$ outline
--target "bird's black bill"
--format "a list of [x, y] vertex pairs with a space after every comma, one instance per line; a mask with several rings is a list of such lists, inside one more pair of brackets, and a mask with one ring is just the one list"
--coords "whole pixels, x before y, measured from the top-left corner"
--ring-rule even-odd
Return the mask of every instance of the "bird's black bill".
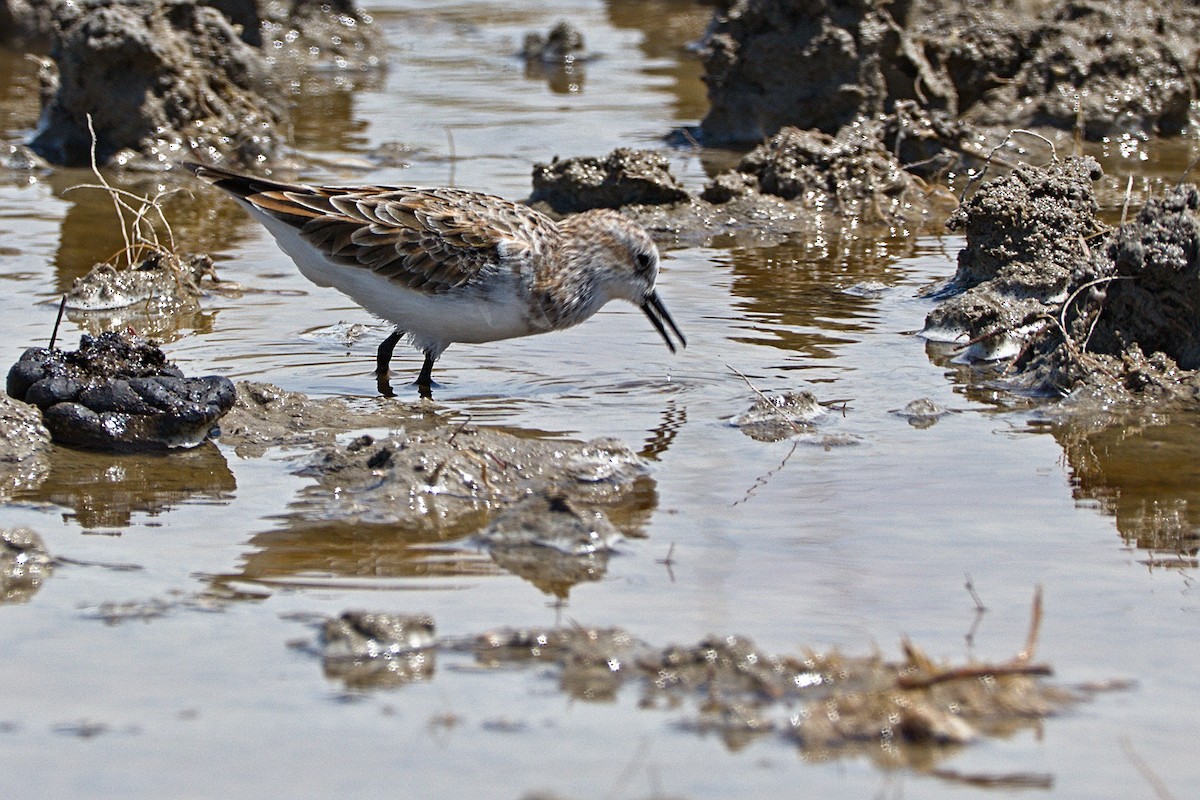
[[640, 307], [662, 337], [672, 353], [676, 352], [676, 347], [668, 333], [667, 325], [678, 339], [681, 347], [686, 347], [687, 343], [685, 338], [669, 314], [656, 292], [651, 292], [645, 299]]

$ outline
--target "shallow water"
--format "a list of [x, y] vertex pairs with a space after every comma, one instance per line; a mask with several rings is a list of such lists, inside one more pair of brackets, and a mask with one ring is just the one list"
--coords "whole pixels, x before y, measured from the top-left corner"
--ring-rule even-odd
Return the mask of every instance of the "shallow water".
[[[611, 702], [580, 702], [538, 670], [483, 670], [444, 656], [429, 681], [388, 690], [349, 689], [291, 641], [313, 638], [305, 619], [358, 608], [431, 613], [442, 635], [463, 636], [502, 626], [621, 626], [652, 645], [691, 644], [710, 633], [746, 635], [769, 653], [831, 647], [896, 656], [903, 635], [939, 659], [1008, 659], [1024, 643], [1034, 587], [1044, 586], [1047, 606], [1037, 653], [1064, 685], [1130, 678], [1133, 688], [1103, 694], [1036, 727], [950, 753], [938, 766], [961, 775], [1037, 775], [1053, 797], [1150, 796], [1153, 775], [1177, 798], [1196, 782], [1197, 612], [1195, 553], [1199, 414], [1096, 432], [1045, 425], [1040, 409], [993, 393], [914, 334], [930, 306], [916, 291], [951, 274], [960, 239], [898, 237], [874, 242], [800, 242], [764, 249], [689, 248], [666, 253], [660, 290], [690, 345], [672, 357], [636, 308], [613, 306], [572, 332], [495, 344], [451, 347], [438, 366], [438, 412], [534, 437], [618, 437], [652, 461], [654, 490], [605, 575], [558, 598], [503, 570], [470, 541], [426, 541], [390, 527], [298, 523], [306, 480], [282, 452], [242, 459], [225, 444], [159, 459], [55, 451], [49, 480], [0, 509], [0, 526], [30, 525], [55, 555], [69, 558], [26, 604], [0, 606], [0, 769], [25, 778], [16, 797], [161, 797], [164, 784], [186, 797], [405, 795], [515, 797], [541, 790], [566, 797], [884, 796], [961, 797], [986, 791], [944, 775], [878, 768], [865, 758], [814, 763], [777, 737], [736, 747], [679, 726], [689, 710], [640, 710], [633, 689]], [[708, 9], [686, 1], [531, 4], [396, 2], [369, 4], [390, 41], [390, 72], [348, 94], [313, 85], [297, 96], [296, 145], [330, 164], [311, 181], [445, 183], [526, 197], [531, 163], [556, 156], [601, 155], [618, 146], [659, 147], [662, 135], [704, 114], [699, 68], [680, 47], [704, 28]], [[265, 234], [230, 204], [203, 193], [168, 201], [183, 248], [212, 250], [222, 277], [243, 284], [245, 294], [212, 297], [158, 334], [184, 372], [260, 380], [317, 396], [349, 397], [362, 409], [416, 401], [410, 386], [395, 401], [377, 398], [370, 372], [383, 327], [335, 292], [308, 286]], [[0, 186], [0, 364], [49, 338], [59, 291], [121, 245], [105, 197], [68, 188], [94, 179], [79, 171]], [[756, 442], [730, 424], [756, 397], [738, 371], [763, 392], [808, 388], [833, 409], [817, 425], [826, 442]], [[600, 57], [550, 81], [513, 57], [526, 30], [546, 31], [558, 17], [573, 20]], [[37, 100], [29, 63], [0, 57], [0, 117], [10, 138], [33, 126]], [[1114, 187], [1134, 173], [1139, 191], [1187, 167], [1187, 144], [1164, 148], [1148, 162], [1114, 144], [1104, 161]], [[350, 166], [384, 143], [404, 143], [410, 165], [363, 171]], [[891, 412], [923, 397], [955, 411], [922, 429]], [[697, 153], [669, 151], [675, 173], [694, 187], [705, 181]], [[349, 345], [322, 334], [341, 321], [370, 328]], [[963, 583], [968, 575], [988, 610], [969, 641], [976, 608]], [[396, 370], [416, 372], [419, 357], [398, 351]], [[86, 323], [69, 319], [62, 336], [72, 342]]]

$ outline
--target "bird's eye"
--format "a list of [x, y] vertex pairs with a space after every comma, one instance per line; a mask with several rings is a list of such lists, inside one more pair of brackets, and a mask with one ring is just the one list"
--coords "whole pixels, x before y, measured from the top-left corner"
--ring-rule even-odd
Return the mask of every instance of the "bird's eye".
[[654, 258], [649, 252], [638, 252], [635, 258], [636, 263], [639, 271], [649, 271], [653, 264]]

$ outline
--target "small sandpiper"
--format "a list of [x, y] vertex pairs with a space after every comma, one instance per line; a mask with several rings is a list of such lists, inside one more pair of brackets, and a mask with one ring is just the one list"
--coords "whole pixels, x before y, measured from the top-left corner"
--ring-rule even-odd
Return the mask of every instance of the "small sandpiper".
[[332, 286], [396, 328], [378, 347], [376, 373], [381, 391], [390, 394], [387, 378], [393, 349], [404, 335], [425, 357], [416, 385], [429, 397], [434, 363], [452, 342], [488, 342], [564, 329], [585, 321], [611, 300], [624, 299], [640, 307], [673, 353], [672, 332], [683, 347], [687, 343], [655, 290], [659, 264], [658, 250], [644, 229], [613, 210], [591, 210], [557, 222], [531, 208], [493, 195], [451, 188], [420, 188], [399, 186], [321, 187], [282, 183], [187, 162], [182, 166], [234, 197], [263, 224], [308, 279], [320, 286]]

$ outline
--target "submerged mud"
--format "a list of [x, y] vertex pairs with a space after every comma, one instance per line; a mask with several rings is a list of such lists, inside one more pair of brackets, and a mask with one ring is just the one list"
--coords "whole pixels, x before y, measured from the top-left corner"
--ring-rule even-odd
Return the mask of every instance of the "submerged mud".
[[619, 628], [568, 627], [537, 629], [502, 628], [471, 636], [435, 637], [433, 620], [426, 615], [353, 611], [320, 622], [320, 640], [309, 649], [321, 658], [327, 675], [356, 690], [374, 690], [434, 679], [435, 657], [458, 664], [466, 655], [482, 668], [550, 668], [561, 692], [584, 702], [614, 702], [626, 686], [639, 688], [638, 708], [681, 713], [680, 727], [699, 733], [716, 733], [733, 749], [761, 736], [782, 737], [811, 758], [869, 756], [881, 765], [931, 770], [961, 746], [1035, 725], [1081, 700], [1080, 693], [1045, 682], [1051, 668], [1032, 659], [1041, 604], [1036, 601], [1030, 639], [1022, 653], [1008, 661], [937, 664], [912, 643], [903, 642], [903, 659], [888, 662], [880, 655], [853, 657], [837, 652], [807, 651], [803, 656], [777, 656], [760, 650], [741, 636], [711, 636], [693, 645], [651, 646]]

